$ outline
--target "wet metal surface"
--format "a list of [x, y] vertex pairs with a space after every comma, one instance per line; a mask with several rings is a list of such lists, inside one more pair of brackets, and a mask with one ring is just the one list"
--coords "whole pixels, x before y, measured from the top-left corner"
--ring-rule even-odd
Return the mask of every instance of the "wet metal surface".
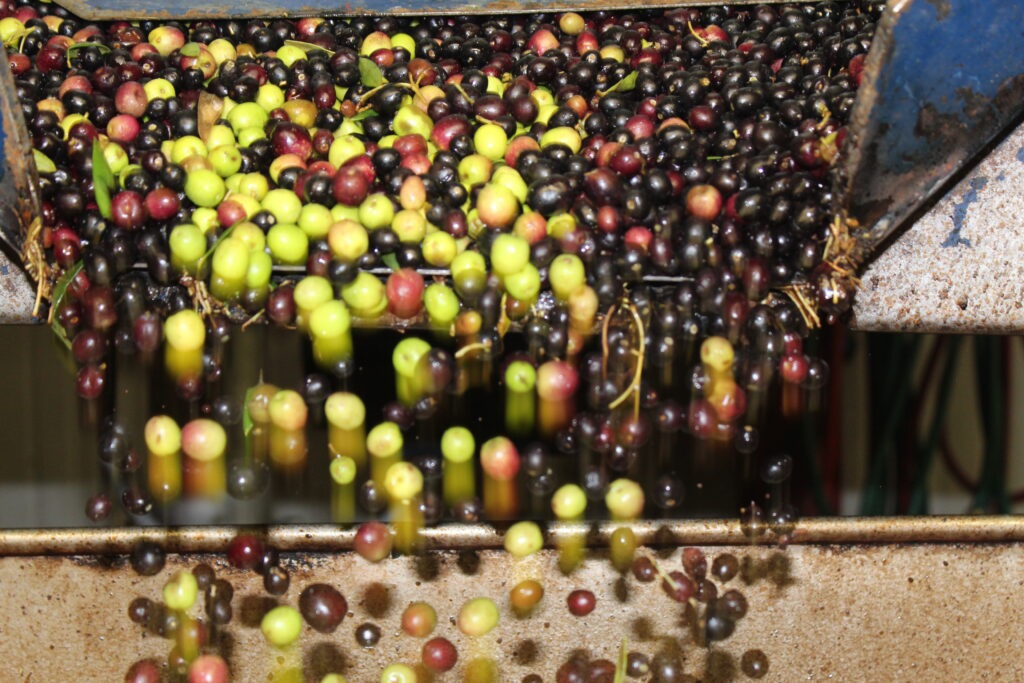
[[[121, 680], [131, 663], [143, 657], [165, 660], [172, 643], [148, 633], [128, 620], [127, 605], [139, 595], [158, 601], [162, 586], [174, 571], [208, 560], [235, 587], [234, 619], [222, 636], [234, 680], [303, 680], [282, 677], [289, 669], [304, 669], [305, 680], [317, 681], [328, 671], [343, 672], [350, 681], [375, 681], [390, 662], [417, 663], [422, 642], [400, 632], [400, 612], [413, 600], [428, 600], [439, 614], [435, 634], [451, 639], [460, 653], [455, 670], [437, 681], [460, 681], [469, 661], [491, 656], [499, 668], [498, 680], [515, 682], [534, 672], [548, 682], [574, 649], [614, 660], [623, 637], [631, 648], [651, 656], [668, 647], [677, 648], [685, 671], [708, 680], [749, 680], [739, 672], [740, 657], [750, 648], [762, 649], [770, 661], [765, 681], [826, 680], [919, 681], [1022, 680], [1024, 667], [1014, 644], [1024, 641], [1024, 621], [1017, 616], [1024, 551], [1023, 545], [920, 545], [891, 546], [803, 545], [782, 550], [741, 546], [706, 547], [709, 558], [728, 551], [740, 558], [741, 574], [718, 590], [737, 589], [745, 595], [750, 608], [729, 639], [709, 649], [697, 645], [682, 621], [682, 607], [670, 601], [657, 585], [619, 579], [605, 559], [594, 556], [569, 577], [558, 571], [553, 553], [546, 552], [517, 561], [493, 550], [478, 553], [476, 569], [453, 552], [432, 553], [427, 559], [398, 558], [373, 566], [351, 553], [282, 555], [291, 575], [291, 589], [276, 601], [296, 606], [299, 592], [312, 581], [332, 583], [347, 596], [350, 614], [333, 634], [319, 634], [306, 626], [297, 645], [284, 651], [269, 648], [257, 625], [267, 605], [260, 575], [227, 568], [221, 556], [171, 556], [164, 570], [152, 578], [136, 576], [124, 562], [105, 563], [89, 557], [9, 557], [0, 559], [0, 582], [7, 587], [0, 600], [6, 618], [0, 626], [0, 679], [12, 681]], [[480, 596], [494, 597], [502, 614], [497, 628], [486, 636], [468, 639], [451, 623], [465, 600]], [[532, 617], [517, 620], [509, 611], [506, 597], [512, 584], [527, 577], [542, 580], [546, 594]], [[595, 592], [596, 610], [585, 618], [570, 617], [565, 602], [568, 592], [582, 586]], [[368, 620], [379, 625], [383, 635], [376, 649], [361, 649], [353, 638], [355, 627]], [[680, 567], [680, 551], [656, 555], [669, 571]]]
[[870, 251], [972, 157], [978, 154], [990, 140], [1024, 112], [1024, 50], [1024, 0], [979, 3], [972, 0], [893, 0], [879, 23], [850, 126], [849, 154], [841, 171], [840, 193], [849, 215], [862, 227], [855, 233], [864, 251]]
[[860, 329], [921, 332], [1010, 333], [1024, 329], [1024, 268], [1020, 256], [1024, 251], [1024, 193], [1024, 124], [1003, 141], [930, 209], [873, 260], [862, 275], [862, 287], [855, 297], [853, 325]]

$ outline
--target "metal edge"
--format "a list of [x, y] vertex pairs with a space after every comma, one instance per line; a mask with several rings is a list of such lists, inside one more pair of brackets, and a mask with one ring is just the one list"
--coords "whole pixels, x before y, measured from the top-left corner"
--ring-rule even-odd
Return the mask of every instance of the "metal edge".
[[[873, 41], [864, 66], [864, 74], [851, 115], [846, 149], [851, 150], [842, 163], [834, 184], [839, 209], [849, 218], [863, 220], [863, 216], [854, 213], [854, 194], [859, 189], [856, 185], [870, 138], [879, 134], [871, 117], [878, 104], [879, 93], [877, 89], [884, 72], [895, 57], [896, 43], [894, 36], [902, 20], [904, 26], [913, 26], [918, 17], [911, 11], [927, 4], [938, 7], [936, 0], [888, 0], [885, 11], [878, 23]], [[853, 257], [861, 264], [868, 262], [889, 244], [892, 238], [905, 229], [912, 226], [922, 209], [933, 203], [950, 184], [967, 171], [1020, 123], [1024, 114], [1024, 103], [1015, 102], [1016, 108], [1007, 111], [987, 128], [973, 131], [973, 148], [950, 151], [941, 172], [933, 177], [927, 177], [916, 197], [895, 209], [888, 210], [872, 222], [850, 223], [850, 231], [857, 243]]]
[[5, 183], [13, 180], [17, 195], [16, 219], [18, 225], [8, 226], [5, 215], [4, 225], [0, 225], [0, 235], [15, 249], [20, 251], [26, 230], [31, 222], [41, 211], [38, 189], [39, 183], [33, 153], [32, 139], [17, 100], [14, 77], [10, 70], [6, 49], [0, 46], [0, 111], [3, 129], [2, 134], [5, 138], [3, 145], [5, 160]]
[[[412, 16], [514, 14], [560, 11], [631, 10], [637, 8], [625, 2], [610, 0], [565, 0], [525, 2], [518, 0], [494, 0], [481, 4], [463, 2], [449, 6], [422, 5], [377, 6], [376, 0], [359, 0], [342, 4], [310, 0], [303, 0], [295, 6], [271, 3], [255, 6], [251, 3], [236, 6], [203, 4], [186, 7], [180, 5], [170, 8], [165, 5], [141, 3], [109, 9], [98, 8], [88, 0], [56, 0], [58, 4], [84, 20], [103, 21], [145, 19], [184, 20], [238, 18], [254, 19], [277, 18], [296, 18], [312, 16], [352, 16], [382, 14]], [[711, 0], [653, 0], [644, 5], [644, 9], [689, 6], [713, 6], [719, 4]], [[787, 0], [734, 0], [731, 5], [784, 4]], [[816, 0], [790, 0], [789, 4], [802, 4]]]
[[[849, 151], [841, 157], [841, 165], [833, 181], [839, 209], [845, 210], [850, 206], [854, 181], [864, 153], [863, 140], [867, 133], [866, 129], [870, 122], [870, 116], [878, 96], [876, 85], [883, 66], [887, 63], [893, 48], [892, 33], [899, 16], [913, 0], [889, 0], [876, 27], [872, 43], [864, 64], [863, 79], [859, 87], [848, 125], [848, 137], [844, 149]], [[859, 261], [864, 259], [877, 241], [875, 230], [878, 226], [871, 226], [869, 232], [858, 239], [858, 253], [854, 256]], [[882, 226], [883, 233], [887, 226]]]
[[[818, 518], [799, 521], [783, 538], [766, 527], [759, 527], [760, 534], [754, 535], [737, 520], [686, 520], [668, 521], [648, 520], [629, 523], [601, 522], [590, 525], [578, 523], [554, 523], [548, 526], [546, 540], [553, 546], [563, 539], [584, 535], [589, 545], [604, 545], [614, 529], [627, 525], [633, 529], [640, 544], [657, 546], [700, 545], [727, 545], [828, 544], [1003, 543], [1024, 541], [1024, 518], [1011, 516], [926, 516], [922, 517]], [[124, 554], [140, 541], [152, 541], [171, 552], [223, 552], [230, 540], [242, 529], [254, 530], [281, 551], [334, 552], [352, 550], [355, 529], [328, 525], [253, 527], [222, 526], [177, 528], [157, 528], [153, 527], [7, 530], [0, 531], [0, 556], [110, 554]], [[503, 535], [493, 526], [476, 524], [429, 527], [420, 531], [424, 550], [463, 549], [490, 549], [503, 547]]]

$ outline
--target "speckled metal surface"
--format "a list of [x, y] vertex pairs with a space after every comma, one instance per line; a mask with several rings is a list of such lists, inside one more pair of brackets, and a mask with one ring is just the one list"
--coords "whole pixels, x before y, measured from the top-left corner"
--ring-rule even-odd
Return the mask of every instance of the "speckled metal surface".
[[[142, 657], [165, 658], [172, 645], [128, 621], [127, 606], [137, 595], [156, 599], [172, 571], [208, 561], [235, 586], [235, 619], [224, 633], [234, 680], [317, 680], [329, 670], [344, 672], [350, 681], [377, 681], [383, 667], [392, 662], [417, 663], [422, 642], [399, 631], [400, 613], [410, 601], [428, 599], [438, 612], [437, 634], [450, 638], [460, 650], [457, 669], [437, 681], [463, 680], [466, 663], [481, 656], [495, 658], [499, 681], [519, 681], [535, 671], [547, 682], [574, 649], [585, 649], [594, 657], [614, 658], [623, 637], [633, 649], [649, 654], [675, 647], [684, 658], [684, 670], [705, 680], [747, 680], [738, 670], [741, 654], [752, 647], [765, 651], [771, 664], [766, 681], [821, 680], [1022, 680], [1024, 666], [1014, 645], [1024, 640], [1024, 623], [1016, 614], [1024, 545], [909, 545], [905, 546], [795, 546], [785, 551], [739, 546], [706, 548], [710, 558], [725, 551], [737, 554], [745, 571], [723, 587], [743, 591], [750, 607], [731, 638], [709, 650], [695, 644], [689, 629], [681, 625], [682, 606], [670, 601], [656, 584], [641, 584], [631, 578], [620, 581], [603, 559], [594, 557], [570, 577], [558, 572], [553, 552], [513, 561], [495, 551], [481, 552], [475, 572], [453, 552], [434, 553], [427, 562], [404, 557], [373, 566], [353, 554], [285, 556], [292, 587], [277, 602], [294, 605], [303, 587], [315, 580], [334, 584], [348, 596], [350, 613], [336, 632], [325, 636], [305, 627], [297, 647], [286, 651], [273, 651], [263, 640], [257, 621], [270, 603], [257, 574], [227, 568], [219, 557], [172, 556], [159, 576], [139, 577], [122, 562], [111, 565], [92, 558], [12, 557], [0, 559], [0, 584], [19, 588], [0, 593], [5, 618], [0, 627], [0, 679], [12, 681], [120, 680], [133, 661]], [[451, 622], [464, 600], [477, 596], [495, 596], [502, 613], [498, 627], [486, 636], [469, 640]], [[536, 613], [525, 620], [509, 615], [505, 595], [517, 580], [536, 577], [543, 581], [546, 593]], [[586, 618], [570, 617], [564, 600], [570, 591], [583, 586], [596, 592], [598, 608]], [[384, 635], [375, 650], [359, 649], [352, 633], [364, 620], [379, 624]], [[658, 558], [669, 570], [680, 567], [679, 550]]]
[[0, 324], [15, 323], [27, 323], [33, 321], [32, 311], [35, 300], [35, 286], [20, 264], [11, 260], [4, 252], [0, 252]]
[[853, 326], [863, 330], [925, 332], [1006, 333], [1024, 330], [1024, 268], [1019, 257], [1024, 251], [1024, 192], [1024, 125], [1020, 126], [875, 259], [862, 275], [862, 288], [855, 297]]

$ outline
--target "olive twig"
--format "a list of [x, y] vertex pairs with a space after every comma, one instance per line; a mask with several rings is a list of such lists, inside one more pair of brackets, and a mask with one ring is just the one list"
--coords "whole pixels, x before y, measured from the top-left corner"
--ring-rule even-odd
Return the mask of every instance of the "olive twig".
[[506, 309], [508, 297], [507, 293], [503, 293], [501, 298], [499, 319], [496, 328], [499, 338], [503, 338], [511, 326], [511, 320], [509, 317]]
[[640, 400], [640, 387], [646, 348], [645, 332], [642, 320], [635, 306], [627, 302], [624, 307], [632, 316], [635, 323], [640, 345], [637, 350], [637, 359], [633, 379], [625, 390], [609, 404], [609, 410], [614, 410], [632, 395], [634, 399], [634, 417], [639, 416]]
[[696, 31], [693, 26], [691, 21], [687, 21], [687, 26], [690, 33], [693, 37], [697, 39], [701, 47], [707, 47], [710, 43], [708, 40], [700, 36]]
[[[369, 102], [372, 97], [384, 89], [390, 86], [409, 89], [414, 92], [418, 92], [417, 86], [411, 82], [385, 82], [371, 89], [362, 95], [359, 105], [356, 110], [357, 114], [374, 108]], [[363, 101], [367, 104], [362, 104]]]
[[821, 327], [821, 321], [811, 298], [811, 286], [806, 283], [785, 286], [780, 289], [784, 293], [793, 301], [805, 322], [811, 329]]
[[608, 336], [611, 318], [615, 315], [616, 305], [614, 303], [606, 313], [602, 324], [601, 341], [602, 357], [601, 355], [602, 365], [602, 380], [607, 379], [607, 363], [609, 355]]
[[198, 278], [194, 278], [188, 274], [181, 277], [181, 283], [186, 289], [190, 296], [197, 311], [205, 318], [223, 309], [223, 305], [211, 297], [204, 281]]
[[673, 577], [668, 574], [657, 560], [652, 556], [646, 553], [641, 555], [649, 560], [656, 571], [665, 583], [667, 583], [671, 590], [675, 592], [679, 590], [681, 586]]
[[470, 353], [479, 350], [488, 351], [492, 348], [490, 342], [476, 342], [465, 345], [456, 351], [454, 355], [457, 359], [464, 357]]
[[[41, 244], [43, 225], [41, 218], [37, 216], [31, 222], [27, 231], [21, 256], [30, 274], [37, 282], [35, 302], [33, 308], [33, 316], [38, 316], [43, 300], [49, 298], [52, 291], [50, 279], [51, 273], [46, 261], [45, 254]], [[51, 307], [47, 321], [52, 323], [54, 307]]]
[[460, 83], [452, 83], [453, 88], [468, 100], [470, 104], [474, 104], [475, 102], [474, 98], [469, 95], [461, 85]]
[[245, 330], [253, 324], [263, 316], [265, 309], [261, 309], [250, 317], [243, 323], [241, 325], [241, 329]]

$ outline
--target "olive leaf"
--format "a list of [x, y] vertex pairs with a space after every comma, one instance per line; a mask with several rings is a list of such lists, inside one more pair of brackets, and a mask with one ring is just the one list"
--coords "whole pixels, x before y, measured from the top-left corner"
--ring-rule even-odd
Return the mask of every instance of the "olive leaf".
[[384, 264], [389, 267], [392, 271], [396, 271], [400, 270], [400, 266], [394, 253], [389, 253], [382, 256], [381, 259]]
[[197, 105], [197, 118], [199, 137], [206, 143], [209, 138], [210, 132], [224, 109], [224, 103], [223, 99], [205, 90], [200, 92]]
[[97, 139], [93, 139], [92, 148], [93, 176], [93, 181], [101, 183], [108, 189], [113, 189], [115, 185], [115, 178], [107, 162], [102, 149]]
[[101, 215], [108, 220], [112, 218], [112, 204], [110, 195], [110, 191], [106, 186], [101, 183], [94, 183], [94, 193], [97, 207]]
[[365, 86], [371, 88], [377, 87], [384, 83], [383, 73], [377, 64], [370, 59], [365, 57], [360, 57], [358, 61], [358, 66], [361, 83]]
[[201, 51], [199, 43], [194, 42], [188, 42], [179, 49], [179, 53], [183, 56], [190, 57], [198, 57]]
[[245, 393], [243, 403], [242, 424], [244, 436], [248, 436], [251, 432], [253, 428], [253, 421], [250, 414], [249, 405], [255, 393], [255, 387], [249, 387]]
[[71, 63], [75, 56], [83, 49], [87, 47], [94, 47], [98, 50], [100, 54], [106, 54], [111, 52], [111, 48], [101, 43], [93, 42], [79, 42], [69, 46], [66, 51], [66, 57], [69, 68], [71, 67]]
[[36, 168], [38, 173], [46, 175], [54, 173], [57, 169], [56, 166], [52, 160], [42, 152], [35, 148], [33, 148], [33, 156]]
[[615, 92], [627, 92], [633, 90], [636, 86], [638, 75], [638, 71], [632, 71], [632, 72], [603, 91], [598, 91], [599, 96], [603, 96]]
[[197, 272], [202, 272], [202, 268], [207, 259], [211, 256], [221, 242], [223, 240], [230, 236], [233, 231], [238, 224], [245, 221], [243, 220], [235, 223], [230, 226], [214, 239], [212, 243], [204, 254], [200, 258], [197, 262]]
[[371, 117], [378, 116], [377, 112], [371, 109], [366, 109], [351, 117], [351, 121], [360, 121]]
[[285, 40], [283, 44], [290, 46], [297, 47], [307, 52], [314, 51], [320, 51], [325, 53], [329, 56], [333, 56], [336, 52], [322, 46], [311, 43], [295, 40]]
[[[52, 297], [51, 312], [55, 312], [59, 310], [70, 284], [77, 274], [83, 269], [83, 265], [82, 261], [77, 261], [63, 273], [57, 282], [53, 290]], [[60, 323], [57, 316], [51, 313], [51, 327], [58, 339], [63, 343], [66, 348], [71, 349], [71, 342], [64, 328]]]
[[98, 142], [94, 138], [92, 148], [92, 176], [97, 207], [103, 217], [107, 219], [111, 219], [111, 199], [110, 192], [115, 186], [115, 179]]

